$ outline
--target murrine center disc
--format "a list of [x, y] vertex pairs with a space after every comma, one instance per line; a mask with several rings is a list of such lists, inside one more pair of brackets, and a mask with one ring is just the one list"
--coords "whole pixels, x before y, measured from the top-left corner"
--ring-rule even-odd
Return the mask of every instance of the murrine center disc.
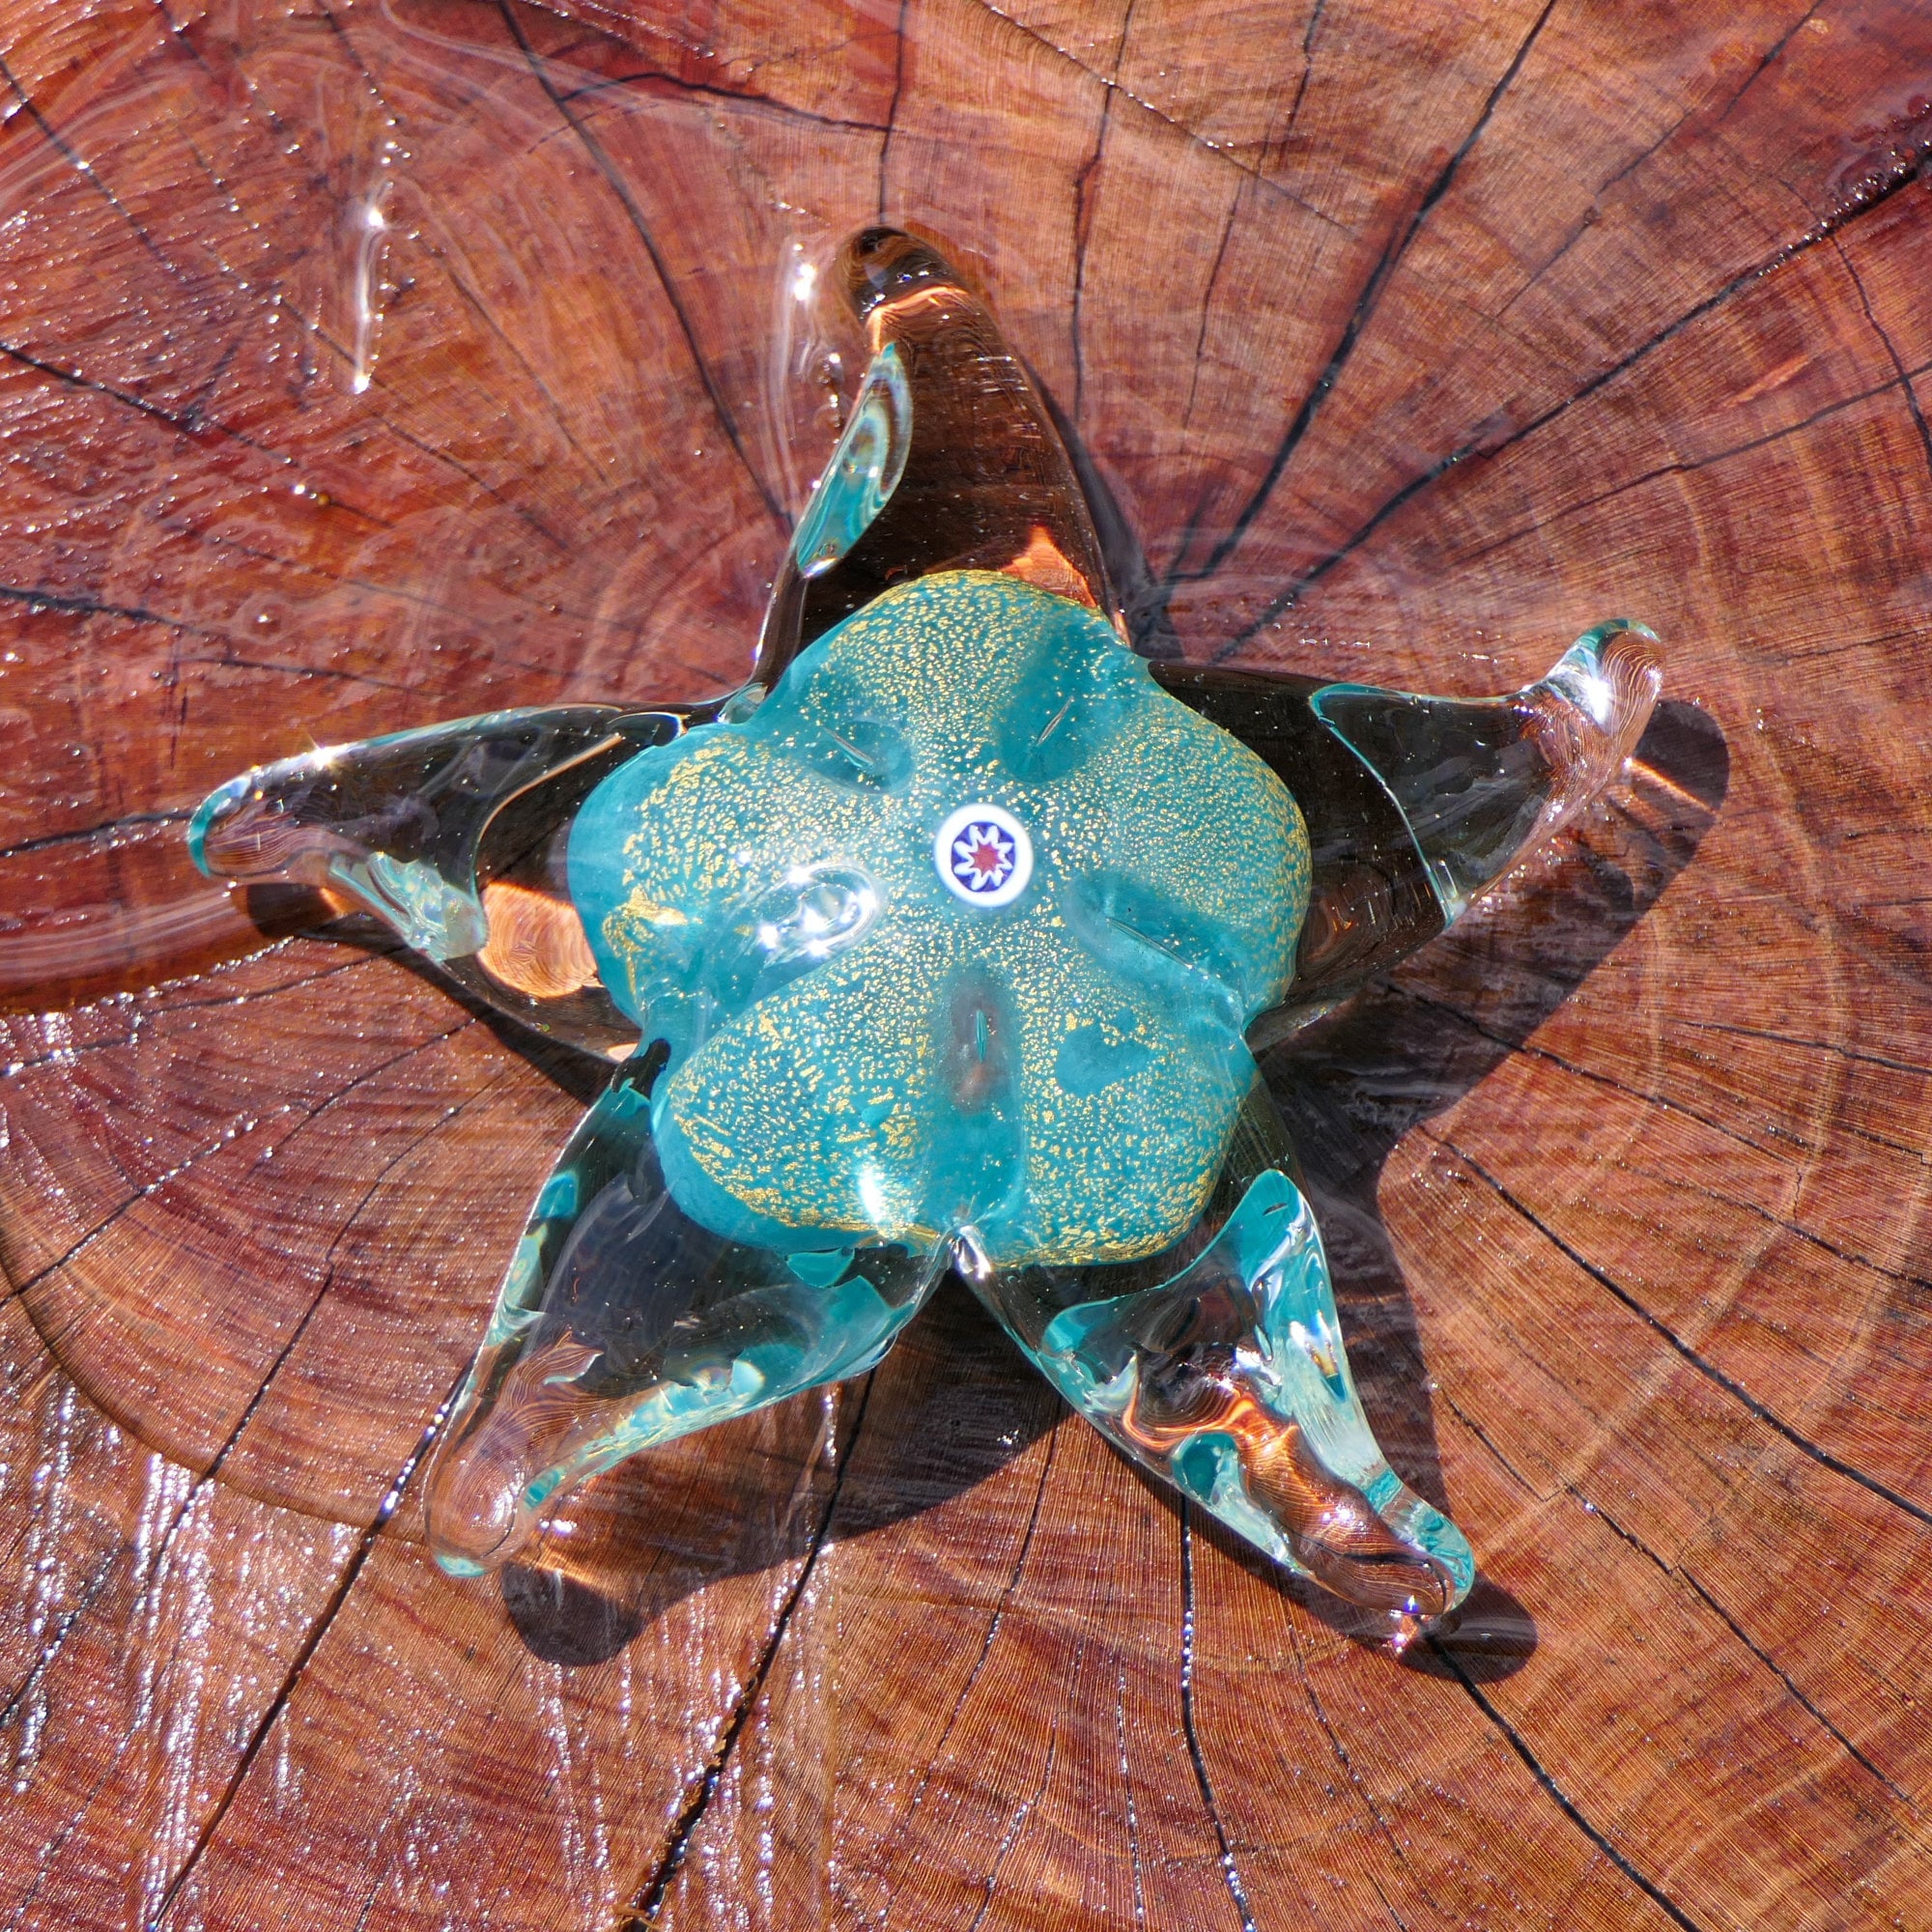
[[965, 805], [948, 816], [934, 838], [933, 858], [942, 882], [961, 900], [978, 906], [998, 907], [1016, 899], [1031, 879], [1034, 860], [1030, 838], [1023, 825], [1010, 812], [987, 803]]

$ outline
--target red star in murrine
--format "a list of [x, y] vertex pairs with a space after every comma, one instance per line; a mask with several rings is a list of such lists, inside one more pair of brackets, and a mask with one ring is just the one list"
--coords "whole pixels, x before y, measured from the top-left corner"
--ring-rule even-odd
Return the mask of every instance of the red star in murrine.
[[989, 842], [980, 842], [974, 849], [971, 861], [973, 867], [981, 874], [990, 874], [998, 870], [1002, 864], [1002, 857], [996, 846]]

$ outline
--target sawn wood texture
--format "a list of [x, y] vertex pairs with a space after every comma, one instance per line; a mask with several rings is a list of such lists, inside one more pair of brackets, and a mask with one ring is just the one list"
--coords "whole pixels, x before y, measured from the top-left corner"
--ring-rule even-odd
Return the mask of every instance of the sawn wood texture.
[[[1932, 1616], [1932, 14], [1918, 0], [862, 0], [862, 4], [465, 0], [4, 0], [0, 24], [0, 1928], [355, 1932], [648, 1926], [1789, 1932], [1932, 1927], [1926, 1625]], [[302, 936], [300, 903], [238, 910], [186, 867], [182, 822], [208, 787], [258, 759], [501, 704], [709, 696], [742, 677], [783, 537], [834, 433], [825, 368], [797, 294], [845, 231], [878, 216], [928, 227], [978, 275], [1145, 551], [1128, 588], [1151, 648], [1476, 695], [1537, 675], [1586, 624], [1629, 613], [1663, 636], [1666, 699], [1623, 789], [1527, 875], [1308, 1043], [1268, 1059], [1331, 1242], [1354, 1361], [1391, 1460], [1467, 1529], [1485, 1575], [1460, 1630], [1402, 1657], [1144, 1484], [1049, 1393], [956, 1288], [872, 1376], [629, 1465], [502, 1582], [454, 1584], [422, 1552], [414, 1478], [533, 1191], [587, 1094], [585, 1069], [495, 1025], [397, 952]]]

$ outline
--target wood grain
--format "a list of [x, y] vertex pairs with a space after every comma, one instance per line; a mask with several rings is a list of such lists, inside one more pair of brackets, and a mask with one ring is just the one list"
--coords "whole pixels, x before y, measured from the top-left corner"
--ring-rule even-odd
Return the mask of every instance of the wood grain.
[[[1932, 1619], [1932, 1007], [1925, 681], [1932, 645], [1932, 16], [1911, 0], [1591, 1], [744, 1], [0, 4], [0, 1923], [10, 1928], [1183, 1927], [1912, 1928], [1932, 1925], [1926, 1626]], [[1667, 698], [1619, 794], [1534, 868], [1267, 1071], [1309, 1170], [1368, 1406], [1399, 1470], [1469, 1530], [1485, 1573], [1461, 1627], [1402, 1658], [1146, 1485], [1037, 1382], [963, 1293], [945, 1293], [874, 1375], [629, 1464], [499, 1584], [454, 1585], [421, 1552], [412, 1481], [533, 1189], [594, 1075], [465, 1006], [426, 968], [292, 899], [235, 907], [186, 868], [180, 826], [207, 788], [257, 759], [505, 703], [709, 696], [743, 676], [784, 532], [831, 441], [838, 380], [793, 292], [849, 228], [876, 216], [928, 227], [972, 267], [1139, 545], [1127, 586], [1150, 648], [1470, 694], [1523, 682], [1591, 621], [1627, 612], [1664, 635]]]

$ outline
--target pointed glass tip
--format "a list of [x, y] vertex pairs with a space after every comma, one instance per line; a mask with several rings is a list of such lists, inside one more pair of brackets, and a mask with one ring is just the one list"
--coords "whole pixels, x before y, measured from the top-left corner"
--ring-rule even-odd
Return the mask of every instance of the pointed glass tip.
[[217, 823], [243, 807], [253, 774], [244, 774], [219, 786], [203, 800], [194, 812], [187, 828], [186, 838], [191, 860], [204, 874], [214, 880], [228, 876], [218, 854], [211, 854], [208, 845], [210, 832]]
[[1327, 685], [1311, 696], [1309, 705], [1382, 783], [1404, 817], [1448, 923], [1459, 917], [1473, 899], [1570, 822], [1615, 780], [1645, 727], [1661, 691], [1662, 673], [1656, 634], [1634, 620], [1618, 617], [1586, 631], [1543, 679], [1502, 697], [1475, 700], [1430, 697], [1350, 684]]

